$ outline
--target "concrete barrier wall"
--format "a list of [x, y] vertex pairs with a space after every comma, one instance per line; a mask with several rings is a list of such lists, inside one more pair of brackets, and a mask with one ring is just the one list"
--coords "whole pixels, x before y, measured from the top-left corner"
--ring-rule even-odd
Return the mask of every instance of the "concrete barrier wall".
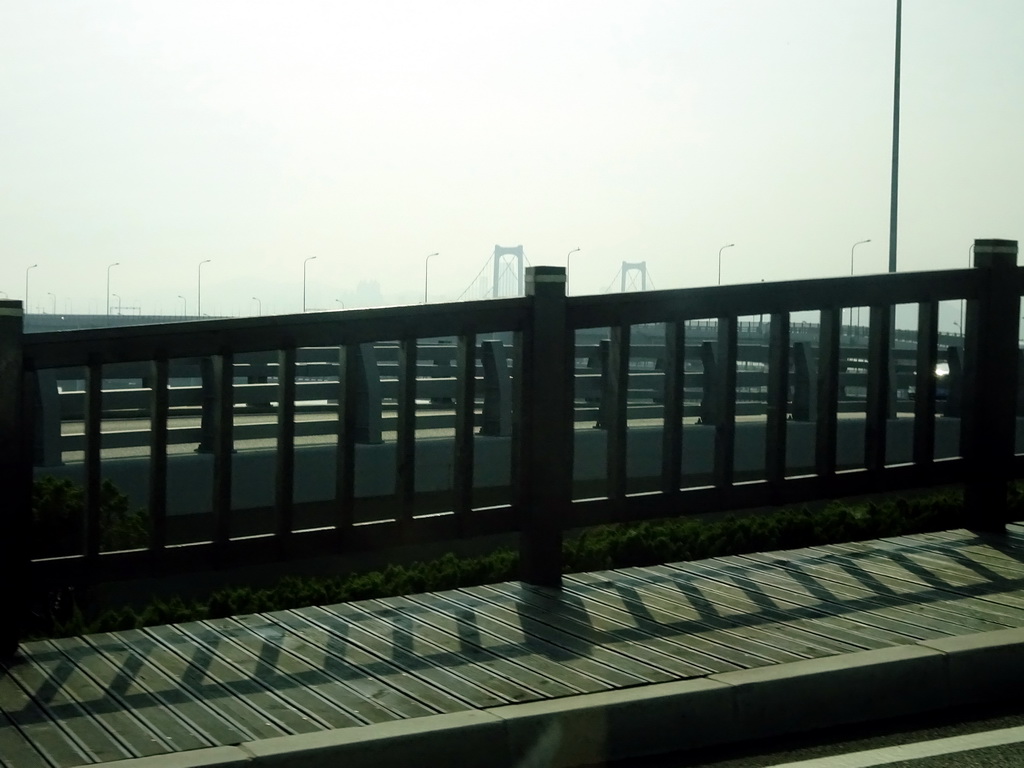
[[[208, 454], [171, 455], [168, 464], [168, 515], [175, 516], [210, 513], [213, 458]], [[233, 507], [238, 510], [270, 506], [274, 500], [275, 454], [271, 450], [249, 450], [233, 454]], [[335, 486], [335, 447], [327, 445], [296, 448], [296, 503], [332, 500]], [[395, 493], [396, 443], [356, 446], [356, 498], [386, 497]], [[420, 493], [444, 492], [452, 488], [453, 439], [449, 438], [424, 438], [416, 441], [416, 490]], [[511, 439], [477, 435], [474, 441], [474, 488], [501, 488], [509, 484]], [[628, 433], [628, 475], [631, 480], [657, 479], [660, 475], [662, 429], [655, 427], [632, 427]], [[596, 429], [576, 429], [573, 480], [579, 484], [605, 479], [607, 431]], [[104, 475], [128, 495], [134, 508], [147, 505], [148, 463], [147, 457], [105, 460]], [[760, 421], [737, 422], [735, 466], [737, 476], [756, 476], [764, 470], [765, 423]], [[715, 426], [689, 424], [684, 427], [683, 475], [705, 476], [712, 472]], [[815, 458], [815, 423], [787, 422], [787, 464], [796, 474], [813, 469]], [[838, 421], [837, 464], [841, 468], [864, 466], [865, 420], [858, 418], [845, 418]], [[914, 420], [907, 418], [889, 420], [887, 431], [887, 463], [911, 462]], [[940, 417], [936, 419], [935, 457], [939, 459], [959, 456], [960, 419]], [[83, 464], [73, 462], [60, 467], [36, 468], [36, 476], [51, 475], [83, 482]], [[1017, 419], [1018, 444], [1024, 444], [1024, 419]]]

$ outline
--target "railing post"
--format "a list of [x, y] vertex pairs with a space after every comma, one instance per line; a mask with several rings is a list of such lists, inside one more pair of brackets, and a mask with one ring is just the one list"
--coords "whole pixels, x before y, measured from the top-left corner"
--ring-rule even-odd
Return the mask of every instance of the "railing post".
[[0, 659], [9, 657], [16, 650], [27, 614], [26, 583], [29, 562], [31, 519], [32, 454], [31, 449], [32, 426], [24, 422], [24, 365], [22, 349], [23, 315], [21, 301], [0, 301], [0, 484], [6, 497], [0, 516], [0, 594], [4, 595], [3, 610], [4, 619], [0, 624]]
[[520, 552], [521, 579], [527, 583], [554, 588], [561, 588], [563, 520], [571, 500], [573, 432], [572, 396], [573, 347], [566, 323], [565, 269], [558, 267], [529, 267], [526, 276], [526, 296], [531, 299], [532, 314], [522, 339], [522, 394], [520, 402], [519, 432], [515, 457], [519, 470], [512, 475], [520, 479], [514, 491], [521, 529]]
[[965, 354], [966, 386], [962, 424], [967, 474], [965, 492], [965, 504], [971, 528], [977, 530], [1004, 531], [1007, 517], [1007, 485], [1012, 476], [1016, 417], [1018, 336], [1020, 309], [1019, 281], [1017, 277], [1017, 241], [993, 240], [975, 240], [974, 256], [976, 269], [982, 270], [983, 280], [979, 298], [968, 302]]

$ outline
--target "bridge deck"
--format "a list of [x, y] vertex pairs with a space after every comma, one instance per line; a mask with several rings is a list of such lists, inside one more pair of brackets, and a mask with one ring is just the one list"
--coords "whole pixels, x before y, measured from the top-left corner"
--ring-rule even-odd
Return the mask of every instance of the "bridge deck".
[[4, 766], [71, 766], [333, 729], [700, 677], [729, 670], [744, 669], [1024, 625], [1024, 527], [1016, 525], [1005, 538], [981, 537], [962, 531], [569, 576], [561, 596], [513, 583], [25, 644], [21, 657], [0, 676], [0, 763]]

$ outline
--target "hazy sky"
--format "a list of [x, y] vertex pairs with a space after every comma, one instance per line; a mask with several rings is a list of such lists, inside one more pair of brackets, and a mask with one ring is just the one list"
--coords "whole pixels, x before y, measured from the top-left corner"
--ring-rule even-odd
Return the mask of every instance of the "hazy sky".
[[[625, 261], [645, 261], [656, 289], [716, 283], [718, 249], [726, 243], [721, 280], [730, 283], [849, 274], [851, 244], [870, 237], [855, 253], [858, 274], [887, 269], [895, 0], [724, 0], [535, 2], [339, 0], [304, 2], [0, 0], [0, 292], [23, 299], [30, 264], [30, 311], [103, 312], [109, 263], [112, 293], [148, 314], [194, 311], [200, 261], [204, 313], [254, 315], [258, 296], [264, 313], [301, 310], [303, 261], [308, 262], [308, 307], [354, 305], [359, 282], [377, 279], [388, 302], [422, 301], [425, 256], [430, 253], [430, 300], [456, 300], [486, 265], [495, 244], [524, 246], [529, 263], [563, 265], [571, 248], [570, 292], [605, 292]], [[904, 0], [899, 268], [911, 270], [965, 266], [974, 237], [1024, 238], [1024, 3], [1019, 0]]]

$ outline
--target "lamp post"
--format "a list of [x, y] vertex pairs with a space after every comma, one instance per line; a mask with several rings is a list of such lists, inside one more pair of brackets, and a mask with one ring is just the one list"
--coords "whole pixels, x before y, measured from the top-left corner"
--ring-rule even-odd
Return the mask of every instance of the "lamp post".
[[197, 298], [196, 313], [197, 317], [202, 317], [201, 306], [201, 284], [202, 266], [211, 261], [211, 259], [207, 259], [200, 262], [197, 269]]
[[115, 262], [107, 265], [106, 286], [106, 314], [110, 315], [110, 277], [112, 268], [119, 265], [119, 262]]
[[27, 314], [29, 313], [29, 275], [30, 270], [36, 268], [39, 264], [33, 264], [26, 269], [25, 284], [25, 300], [24, 313]]
[[566, 262], [566, 291], [568, 294], [568, 290], [569, 268], [570, 258], [572, 254], [581, 250], [578, 246], [567, 253]]
[[432, 257], [439, 255], [438, 251], [430, 254], [425, 257], [424, 278], [424, 304], [428, 303], [428, 289], [429, 267], [429, 262]]
[[[965, 300], [961, 299], [960, 316], [960, 321], [959, 326], [962, 336], [963, 332]], [[970, 269], [973, 265], [973, 255], [975, 244], [972, 243], [968, 251], [968, 261], [967, 265]]]
[[344, 301], [336, 298], [335, 303], [339, 304], [341, 309], [344, 310], [346, 307]]
[[[850, 274], [852, 278], [854, 275], [854, 252], [857, 246], [863, 244], [872, 242], [870, 239], [865, 239], [854, 243], [851, 248], [851, 259], [850, 261], [851, 265]], [[850, 325], [852, 329], [854, 323], [853, 310], [853, 306], [850, 309]]]
[[52, 305], [52, 309], [51, 314], [56, 315], [56, 294], [49, 291], [47, 295], [51, 297]]
[[317, 256], [306, 257], [303, 263], [303, 288], [302, 307], [302, 311], [306, 312], [307, 307], [306, 298], [306, 282], [307, 266], [309, 261], [315, 260]]
[[901, 52], [901, 18], [902, 0], [896, 0], [895, 50], [894, 63], [894, 93], [892, 144], [891, 183], [890, 210], [889, 256], [888, 272], [892, 273], [897, 271], [897, 231], [899, 132], [900, 80]]
[[726, 249], [734, 246], [736, 244], [728, 244], [721, 247], [718, 253], [718, 285], [721, 285], [721, 274], [722, 256], [722, 252]]
[[110, 294], [115, 298], [116, 298], [118, 303], [117, 306], [117, 314], [121, 316], [122, 308], [121, 310], [122, 303], [121, 296], [115, 293], [116, 294]]
[[257, 307], [258, 317], [262, 315], [262, 306], [261, 301], [257, 296], [256, 298], [255, 296], [251, 298], [257, 303]]
[[187, 316], [187, 302], [186, 298], [182, 295], [178, 295], [177, 298], [181, 299], [183, 303], [182, 308], [182, 316], [183, 318]]

